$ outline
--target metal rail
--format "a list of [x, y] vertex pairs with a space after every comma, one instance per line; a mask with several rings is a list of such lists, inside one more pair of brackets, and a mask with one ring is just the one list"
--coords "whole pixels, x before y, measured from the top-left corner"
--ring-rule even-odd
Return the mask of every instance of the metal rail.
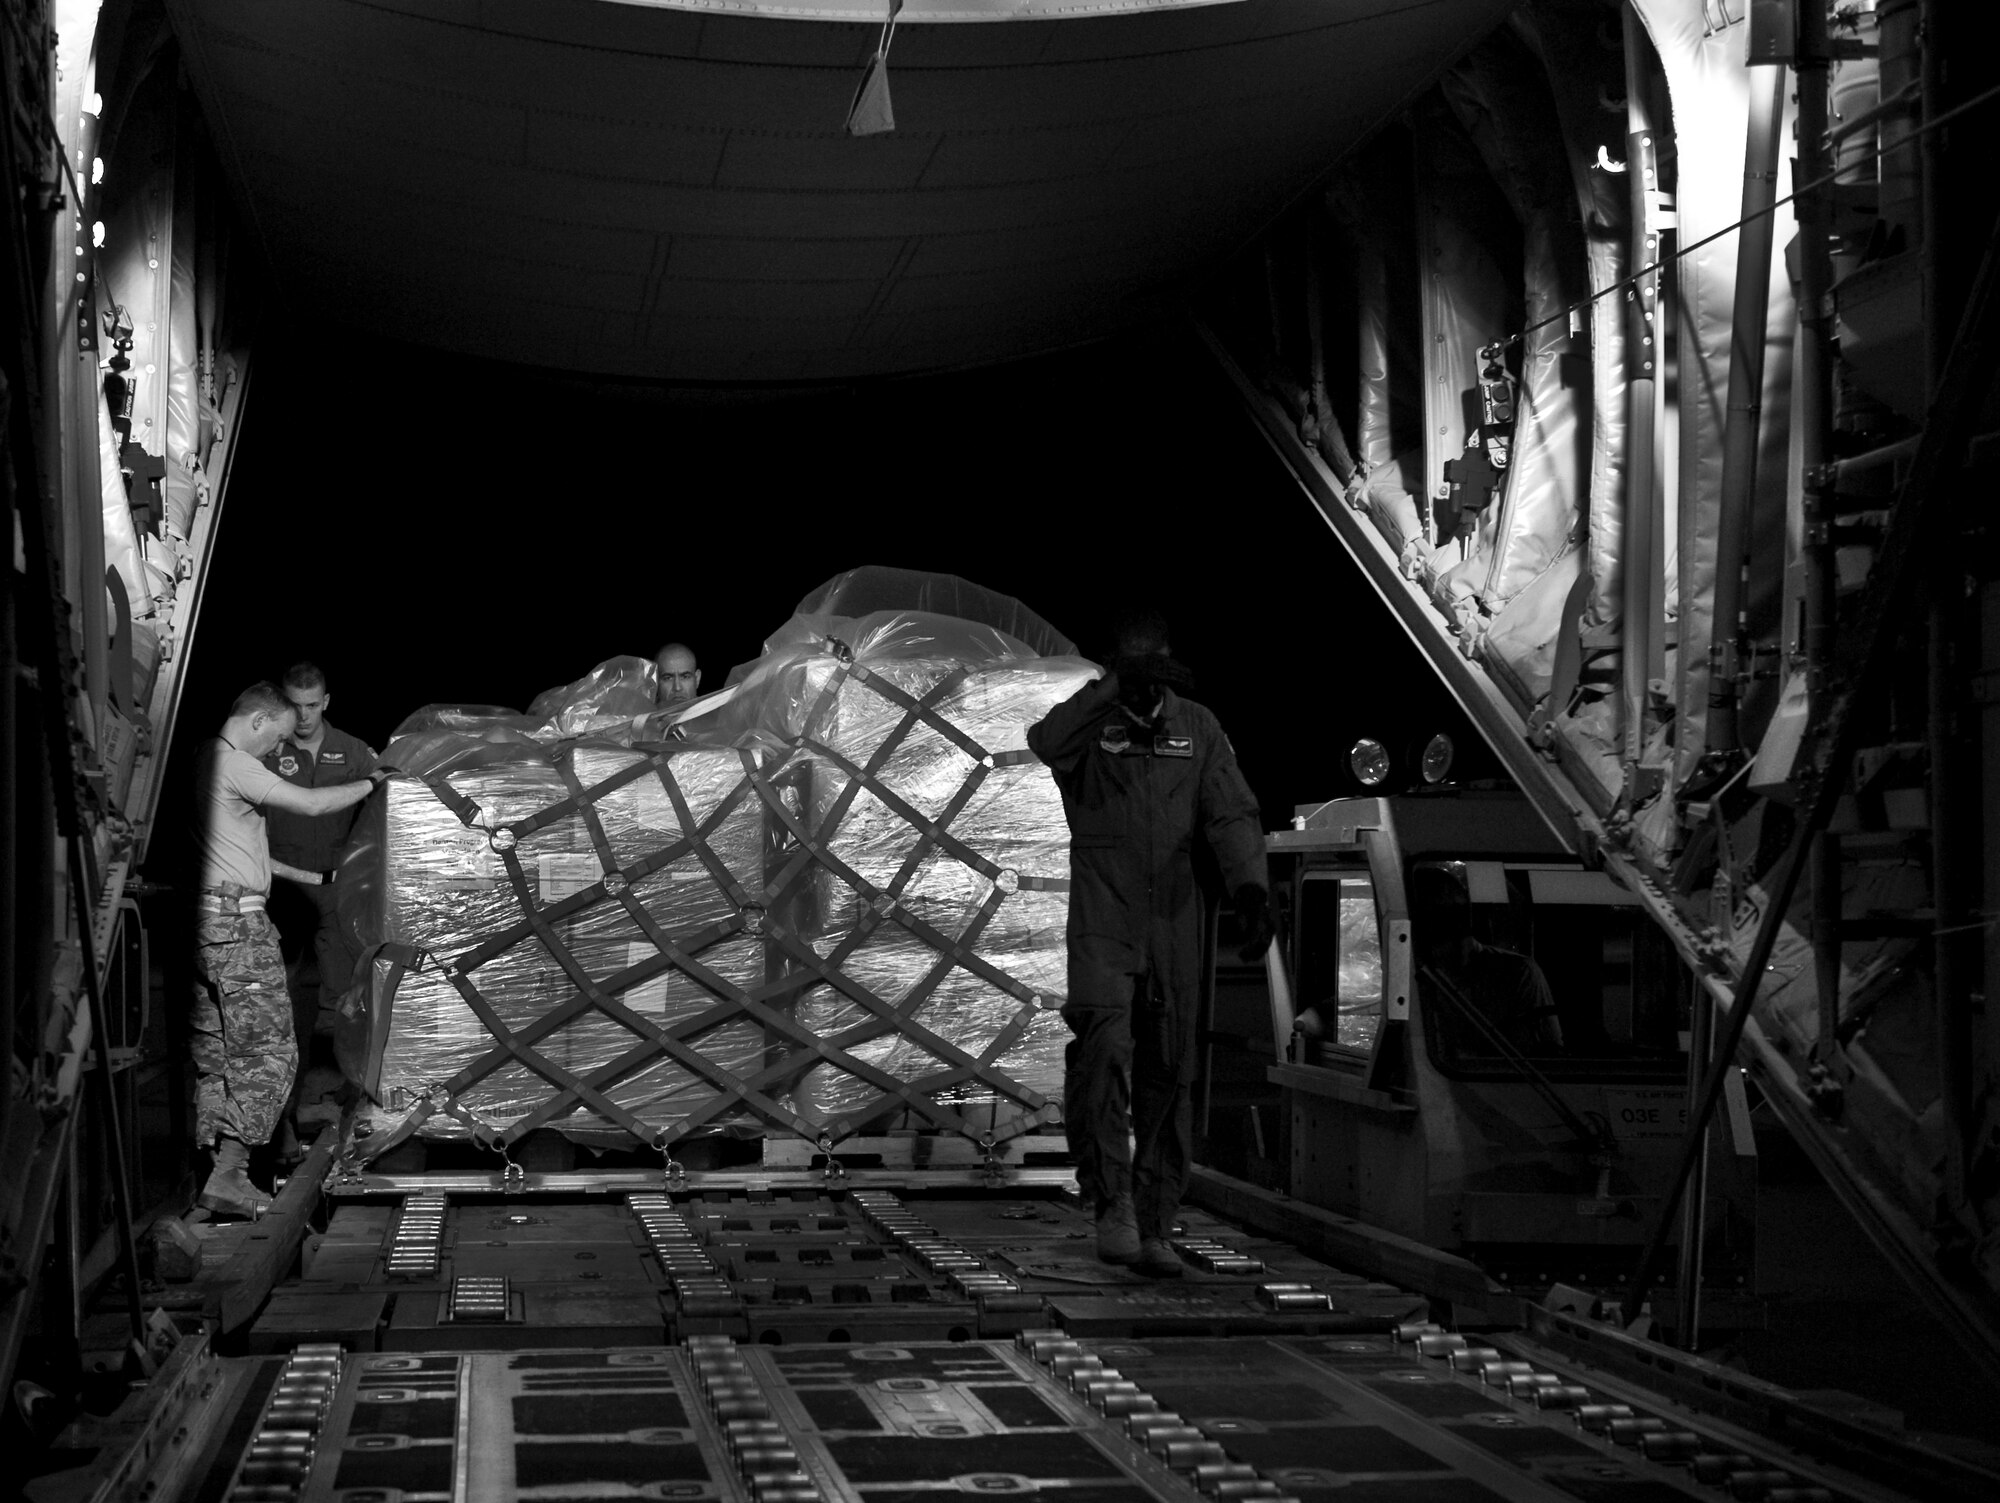
[[1318, 454], [1305, 446], [1285, 412], [1255, 384], [1208, 325], [1196, 319], [1195, 330], [1237, 392], [1259, 430], [1304, 491], [1373, 590], [1466, 713], [1565, 850], [1577, 854], [1602, 838], [1602, 828], [1583, 796], [1530, 746], [1526, 721], [1486, 673], [1461, 655], [1444, 636], [1428, 598], [1402, 575], [1386, 543], [1348, 503], [1342, 486]]
[[1341, 488], [1320, 457], [1302, 443], [1281, 407], [1260, 390], [1213, 332], [1197, 319], [1195, 329], [1230, 380], [1254, 422], [1408, 638], [1464, 710], [1562, 848], [1591, 864], [1599, 864], [1639, 900], [1657, 926], [1669, 937], [1683, 962], [1721, 998], [1730, 995], [1725, 955], [1705, 926], [1690, 917], [1659, 875], [1610, 839], [1594, 802], [1557, 762], [1545, 760], [1530, 743], [1527, 723], [1489, 674], [1457, 650], [1430, 601], [1417, 586], [1403, 578], [1385, 542], [1347, 503]]
[[[1908, 1435], [1871, 1425], [1813, 1398], [1689, 1354], [1674, 1351], [1576, 1315], [1537, 1306], [1529, 1308], [1525, 1334], [1495, 1336], [1494, 1346], [1587, 1380], [1592, 1386], [1632, 1404], [1656, 1403], [1662, 1398], [1686, 1404], [1704, 1414], [1703, 1426], [1716, 1439], [1751, 1453], [1774, 1440], [1853, 1470], [1900, 1497], [1915, 1489], [1925, 1498], [1970, 1503], [1993, 1497], [2000, 1475], [1974, 1460], [1941, 1452]], [[1849, 1496], [1857, 1492], [1851, 1479], [1815, 1478]]]
[[[528, 1173], [510, 1176], [503, 1172], [445, 1171], [418, 1173], [335, 1173], [326, 1180], [324, 1190], [331, 1197], [401, 1196], [431, 1192], [452, 1195], [494, 1195], [499, 1196], [600, 1194], [613, 1196], [660, 1191], [664, 1186], [677, 1194], [709, 1190], [757, 1192], [765, 1190], [907, 1188], [913, 1177], [906, 1171], [859, 1168], [828, 1174], [824, 1169], [743, 1169], [683, 1172], [669, 1179], [657, 1170]], [[923, 1170], [921, 1180], [926, 1187], [984, 1189], [1062, 1188], [1074, 1182], [1074, 1168], [997, 1165], [992, 1168]]]

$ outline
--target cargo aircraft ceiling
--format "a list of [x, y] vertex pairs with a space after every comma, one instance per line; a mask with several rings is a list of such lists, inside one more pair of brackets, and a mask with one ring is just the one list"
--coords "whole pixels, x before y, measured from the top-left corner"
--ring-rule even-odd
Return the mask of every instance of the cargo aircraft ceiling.
[[843, 125], [889, 6], [840, 0], [168, 0], [186, 60], [234, 185], [294, 311], [458, 352], [568, 371], [698, 384], [809, 382], [989, 363], [1077, 343], [1159, 315], [1511, 7], [1512, 0], [913, 0], [900, 15], [889, 57], [895, 131], [856, 138]]

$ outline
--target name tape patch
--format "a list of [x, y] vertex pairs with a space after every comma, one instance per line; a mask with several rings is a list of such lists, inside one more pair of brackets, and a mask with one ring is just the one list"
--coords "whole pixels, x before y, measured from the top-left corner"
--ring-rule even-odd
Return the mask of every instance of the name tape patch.
[[1099, 745], [1102, 750], [1115, 755], [1146, 755], [1186, 759], [1193, 757], [1193, 738], [1185, 736], [1157, 735], [1136, 741], [1128, 727], [1118, 724], [1107, 724], [1100, 731]]

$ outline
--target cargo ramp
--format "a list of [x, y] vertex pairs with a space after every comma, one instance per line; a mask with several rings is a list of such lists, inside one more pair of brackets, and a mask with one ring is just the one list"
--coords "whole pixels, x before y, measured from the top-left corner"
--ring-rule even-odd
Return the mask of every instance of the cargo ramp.
[[[153, 1378], [109, 1416], [72, 1425], [26, 1491], [35, 1500], [687, 1497], [742, 1503], [848, 1503], [941, 1491], [1142, 1500], [1342, 1497], [1573, 1500], [1745, 1497], [1855, 1500], [1988, 1497], [2000, 1475], [1824, 1400], [1804, 1398], [1553, 1309], [1524, 1310], [1470, 1265], [1362, 1229], [1209, 1175], [1200, 1194], [1232, 1215], [1190, 1207], [1174, 1234], [1185, 1276], [1161, 1282], [1095, 1261], [1090, 1220], [1056, 1169], [1009, 1163], [917, 1168], [884, 1139], [847, 1158], [746, 1171], [534, 1170], [333, 1177], [318, 1233], [290, 1221], [319, 1183], [301, 1178], [278, 1216], [250, 1236], [306, 1230], [298, 1271], [229, 1326], [190, 1327]], [[188, 1292], [192, 1304], [230, 1284], [222, 1255]], [[1420, 1267], [1456, 1301], [1389, 1281]]]

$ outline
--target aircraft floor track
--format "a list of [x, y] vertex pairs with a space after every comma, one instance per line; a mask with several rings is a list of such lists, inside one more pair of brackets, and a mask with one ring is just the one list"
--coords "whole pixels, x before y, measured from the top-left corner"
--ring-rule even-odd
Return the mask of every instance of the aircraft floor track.
[[[292, 1451], [292, 1470], [254, 1470], [255, 1443], [227, 1482], [211, 1470], [194, 1495], [248, 1503], [282, 1496], [333, 1503], [432, 1503], [635, 1498], [712, 1503], [939, 1503], [968, 1493], [1052, 1503], [1180, 1503], [1289, 1498], [1309, 1503], [1674, 1503], [1681, 1499], [1884, 1500], [1897, 1494], [1825, 1472], [1771, 1447], [1748, 1455], [1673, 1408], [1609, 1415], [1574, 1374], [1455, 1370], [1448, 1351], [1385, 1335], [1079, 1341], [1052, 1330], [1001, 1341], [766, 1346], [701, 1335], [676, 1348], [426, 1354], [370, 1353], [345, 1357], [310, 1446]], [[1582, 1388], [1553, 1406], [1534, 1402], [1535, 1387]]]
[[[1467, 1336], [1425, 1322], [1423, 1298], [1361, 1278], [1191, 1211], [1182, 1230], [1183, 1278], [1158, 1282], [1095, 1262], [1088, 1218], [1061, 1200], [796, 1191], [586, 1200], [409, 1196], [397, 1207], [345, 1204], [247, 1335], [248, 1356], [218, 1357], [197, 1337], [149, 1418], [144, 1399], [74, 1444], [143, 1491], [37, 1479], [34, 1503], [118, 1498], [149, 1503], [566, 1503], [627, 1498], [683, 1503], [943, 1503], [965, 1493], [1051, 1503], [1627, 1503], [1726, 1498], [1752, 1503], [1878, 1503], [1942, 1495], [1894, 1467], [1853, 1475], [1742, 1424], [1695, 1411], [1519, 1335]], [[199, 1424], [166, 1414], [164, 1394], [200, 1389]], [[116, 1464], [113, 1448], [144, 1432], [148, 1449]]]

